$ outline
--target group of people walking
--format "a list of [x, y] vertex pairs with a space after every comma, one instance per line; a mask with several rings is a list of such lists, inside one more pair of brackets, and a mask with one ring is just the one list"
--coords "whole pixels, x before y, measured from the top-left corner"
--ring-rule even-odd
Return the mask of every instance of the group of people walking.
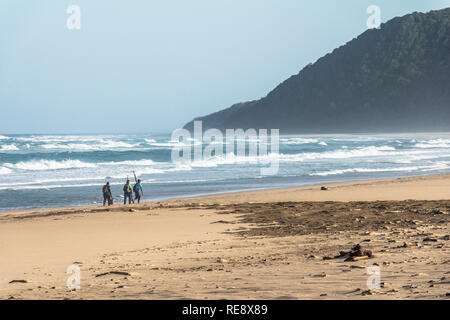
[[[135, 203], [135, 202], [140, 203], [141, 198], [143, 195], [143, 190], [140, 178], [133, 187], [129, 179], [128, 179], [123, 187], [124, 197], [124, 205], [126, 204], [128, 198], [128, 204]], [[113, 198], [109, 181], [103, 187], [103, 205], [104, 207], [108, 202], [108, 206], [113, 205]], [[134, 192], [134, 197], [132, 196]]]

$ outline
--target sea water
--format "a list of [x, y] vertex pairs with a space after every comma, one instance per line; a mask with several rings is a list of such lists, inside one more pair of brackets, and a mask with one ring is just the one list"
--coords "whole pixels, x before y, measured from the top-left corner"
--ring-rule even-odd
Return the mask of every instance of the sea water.
[[306, 185], [339, 181], [434, 174], [450, 172], [450, 133], [441, 134], [389, 135], [281, 136], [279, 142], [279, 153], [266, 155], [279, 159], [279, 171], [274, 175], [262, 177], [260, 168], [265, 165], [250, 158], [229, 155], [212, 157], [187, 163], [173, 163], [171, 159], [172, 148], [179, 146], [181, 142], [171, 140], [171, 134], [109, 135], [0, 135], [0, 210], [86, 205], [99, 205], [102, 201], [102, 187], [106, 181], [110, 182], [113, 195], [117, 204], [123, 201], [122, 187], [128, 177], [134, 183], [133, 171], [143, 180], [144, 200], [150, 200], [247, 190]]

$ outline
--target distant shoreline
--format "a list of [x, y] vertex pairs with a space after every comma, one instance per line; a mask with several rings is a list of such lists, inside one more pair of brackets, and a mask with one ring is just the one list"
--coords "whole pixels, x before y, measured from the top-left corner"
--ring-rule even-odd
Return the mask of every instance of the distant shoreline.
[[[405, 200], [409, 199], [422, 200], [439, 200], [450, 199], [450, 174], [432, 174], [430, 175], [418, 175], [403, 177], [346, 180], [315, 184], [283, 187], [244, 189], [246, 190], [193, 195], [191, 196], [180, 196], [163, 198], [146, 201], [141, 201], [141, 205], [148, 205], [164, 203], [196, 202], [220, 200], [228, 202], [234, 202], [236, 198], [243, 199], [259, 198], [262, 195], [272, 195], [270, 198], [272, 202], [281, 201], [362, 201], [389, 200]], [[378, 199], [374, 197], [378, 194], [369, 195], [365, 193], [361, 195], [357, 193], [357, 186], [378, 185], [397, 183], [400, 184], [416, 184], [421, 181], [436, 182], [440, 180], [448, 182], [448, 192], [443, 191], [432, 194], [426, 190], [423, 191], [422, 197], [418, 197], [416, 192], [410, 199], [406, 193], [393, 193], [388, 198], [384, 192], [380, 194], [385, 196]], [[77, 205], [73, 206], [64, 206], [43, 208], [8, 210], [0, 211], [0, 217], [10, 214], [27, 213], [33, 212], [38, 213], [63, 210], [82, 210], [98, 208], [103, 208], [103, 206], [97, 205]], [[340, 189], [340, 195], [342, 195], [342, 188], [351, 188], [356, 194], [350, 194], [346, 197], [340, 199], [335, 197], [327, 198], [335, 188]], [[286, 199], [285, 194], [301, 193], [306, 192], [300, 199], [291, 198]], [[124, 207], [123, 203], [117, 203], [109, 209]], [[324, 191], [320, 190], [320, 186], [326, 186], [330, 190]], [[125, 207], [133, 208], [140, 205], [131, 204]], [[310, 194], [314, 194], [311, 199], [307, 199]], [[443, 198], [439, 195], [446, 195]], [[276, 199], [277, 195], [281, 198]]]

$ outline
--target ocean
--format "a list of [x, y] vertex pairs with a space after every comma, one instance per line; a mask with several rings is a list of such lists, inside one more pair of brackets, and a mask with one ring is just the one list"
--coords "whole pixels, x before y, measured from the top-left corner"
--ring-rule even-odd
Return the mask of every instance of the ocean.
[[450, 133], [427, 135], [370, 135], [280, 136], [279, 153], [266, 155], [279, 161], [279, 173], [269, 176], [261, 175], [261, 167], [269, 165], [254, 160], [265, 160], [230, 155], [226, 156], [216, 156], [201, 160], [184, 163], [172, 163], [171, 158], [172, 147], [179, 146], [179, 141], [171, 141], [171, 134], [109, 135], [0, 135], [0, 211], [64, 206], [95, 205], [102, 203], [102, 187], [106, 181], [110, 182], [115, 203], [123, 202], [122, 187], [127, 177], [134, 183], [133, 171], [143, 180], [144, 200], [153, 200], [247, 190], [329, 183], [339, 181], [424, 175], [450, 172]]

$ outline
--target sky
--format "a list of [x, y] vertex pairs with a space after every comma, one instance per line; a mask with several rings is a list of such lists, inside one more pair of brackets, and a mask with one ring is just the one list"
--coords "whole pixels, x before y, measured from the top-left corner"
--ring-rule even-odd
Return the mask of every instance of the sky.
[[[374, 4], [381, 8], [381, 22], [416, 11], [423, 12], [450, 7], [450, 0], [413, 0], [403, 1], [381, 0], [329, 0], [311, 1], [289, 0], [44, 0], [1, 0], [0, 5], [0, 134], [21, 134], [56, 133], [60, 134], [123, 133], [168, 133], [196, 117], [224, 109], [235, 103], [261, 98], [283, 81], [309, 64], [359, 35], [367, 29], [367, 7]], [[69, 29], [67, 8], [76, 4], [80, 10], [80, 29]]]

